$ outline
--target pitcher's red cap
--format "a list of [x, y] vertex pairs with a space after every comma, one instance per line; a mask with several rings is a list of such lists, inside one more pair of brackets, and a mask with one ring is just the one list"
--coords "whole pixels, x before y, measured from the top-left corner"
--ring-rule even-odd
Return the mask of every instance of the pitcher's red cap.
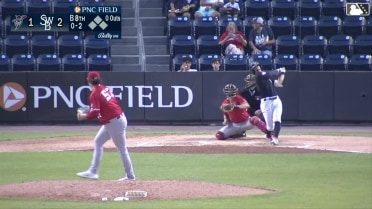
[[88, 74], [88, 79], [90, 80], [94, 80], [102, 78], [100, 77], [100, 73], [96, 71], [90, 71]]

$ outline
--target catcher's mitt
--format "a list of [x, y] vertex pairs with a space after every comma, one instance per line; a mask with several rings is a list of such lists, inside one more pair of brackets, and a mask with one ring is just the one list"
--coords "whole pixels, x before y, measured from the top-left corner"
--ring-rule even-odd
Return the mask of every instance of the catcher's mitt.
[[221, 110], [224, 112], [229, 112], [233, 110], [235, 106], [236, 105], [229, 103], [231, 104], [225, 104], [221, 106]]

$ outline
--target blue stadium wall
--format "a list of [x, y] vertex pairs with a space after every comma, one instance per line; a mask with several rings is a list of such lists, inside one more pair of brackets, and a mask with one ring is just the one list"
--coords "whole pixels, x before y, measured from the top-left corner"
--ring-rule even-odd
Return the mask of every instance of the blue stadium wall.
[[[203, 72], [189, 73], [155, 72], [102, 72], [102, 77], [105, 84], [112, 89], [123, 108], [129, 120], [133, 122], [146, 123], [206, 123], [222, 121], [222, 115], [219, 109], [220, 102], [225, 98], [222, 89], [226, 83], [234, 83], [240, 88], [244, 87], [243, 78], [247, 72]], [[297, 72], [287, 72], [284, 87], [278, 90], [283, 103], [283, 122], [329, 122], [372, 123], [372, 72]], [[7, 123], [76, 123], [76, 107], [86, 105], [90, 91], [86, 83], [86, 72], [5, 72], [0, 74], [0, 123]]]

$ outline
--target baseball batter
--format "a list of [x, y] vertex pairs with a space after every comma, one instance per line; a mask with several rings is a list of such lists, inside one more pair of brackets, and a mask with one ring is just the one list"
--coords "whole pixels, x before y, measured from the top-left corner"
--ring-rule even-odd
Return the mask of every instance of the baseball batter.
[[[276, 91], [276, 87], [283, 87], [283, 83], [286, 70], [282, 68], [266, 72], [262, 71], [260, 64], [257, 62], [252, 62], [248, 68], [256, 75], [256, 84], [261, 97], [261, 101], [260, 108], [265, 119], [267, 132], [266, 135], [271, 141], [271, 145], [278, 145], [278, 139], [281, 127], [282, 103]], [[271, 132], [274, 132], [273, 136]]]
[[224, 125], [215, 135], [216, 139], [220, 140], [224, 140], [237, 135], [240, 135], [241, 133], [251, 129], [255, 126], [261, 130], [262, 132], [266, 133], [265, 123], [263, 122], [256, 116], [251, 117], [247, 111], [248, 108], [250, 107], [248, 103], [242, 96], [238, 95], [238, 88], [233, 84], [228, 84], [222, 89], [226, 96], [226, 98], [221, 104], [220, 108], [224, 114], [224, 119], [223, 123]]
[[77, 117], [79, 120], [92, 119], [98, 119], [102, 125], [95, 137], [94, 142], [94, 150], [93, 157], [90, 168], [86, 171], [77, 173], [77, 175], [83, 178], [95, 179], [99, 179], [98, 170], [103, 154], [103, 145], [111, 138], [119, 152], [125, 171], [125, 176], [118, 180], [135, 180], [135, 176], [130, 156], [126, 144], [126, 135], [127, 119], [123, 111], [112, 92], [106, 86], [102, 84], [100, 73], [95, 71], [92, 71], [88, 73], [87, 81], [92, 91], [89, 98], [90, 105], [90, 109], [87, 114], [77, 112]]

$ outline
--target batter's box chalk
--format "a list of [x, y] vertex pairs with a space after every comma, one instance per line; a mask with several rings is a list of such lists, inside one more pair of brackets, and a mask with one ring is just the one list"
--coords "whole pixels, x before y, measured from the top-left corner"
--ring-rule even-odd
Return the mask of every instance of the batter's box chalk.
[[125, 197], [147, 197], [147, 192], [145, 191], [133, 190], [129, 190], [131, 191], [126, 191], [125, 193]]

